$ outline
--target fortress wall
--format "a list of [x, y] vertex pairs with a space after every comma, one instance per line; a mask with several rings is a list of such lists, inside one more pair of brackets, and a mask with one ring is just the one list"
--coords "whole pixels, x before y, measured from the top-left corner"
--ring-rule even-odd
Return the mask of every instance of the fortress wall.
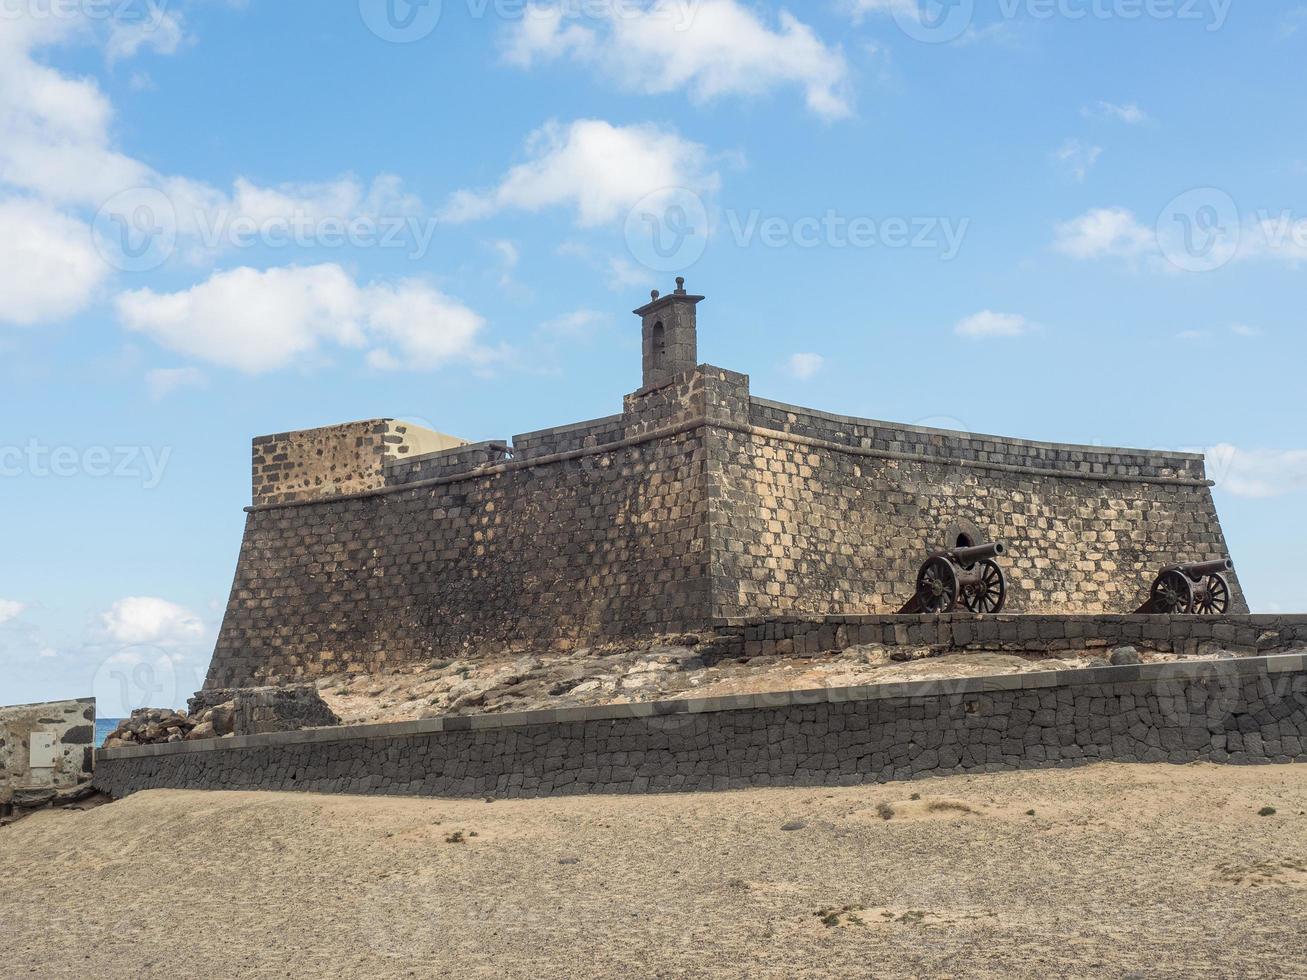
[[523, 460], [563, 452], [599, 446], [618, 441], [624, 437], [628, 420], [624, 414], [517, 435], [512, 439], [515, 458]]
[[[256, 507], [249, 513], [233, 590], [205, 687], [238, 687], [280, 683], [349, 669], [374, 670], [434, 657], [471, 656], [493, 649], [578, 645], [701, 627], [709, 616], [703, 443], [697, 430], [645, 432], [637, 417], [627, 442], [575, 458], [501, 463], [476, 476], [450, 476], [423, 486], [396, 485], [363, 495], [288, 506]], [[697, 385], [688, 379], [659, 396], [668, 407], [663, 426], [701, 411]]]
[[[748, 425], [710, 428], [707, 441], [714, 487], [711, 525], [715, 618], [895, 613], [911, 595], [916, 574], [927, 553], [954, 543], [959, 529], [1008, 545], [1009, 613], [1129, 613], [1138, 608], [1159, 568], [1175, 562], [1223, 557], [1229, 554], [1199, 456], [1154, 454], [1026, 442], [854, 420], [752, 399]], [[1248, 611], [1235, 577], [1232, 612]]]
[[667, 702], [469, 717], [103, 750], [96, 755], [95, 783], [117, 797], [148, 789], [264, 790], [441, 797], [513, 797], [724, 790], [772, 786], [843, 786], [964, 773], [1076, 766], [1094, 762], [1307, 763], [1307, 668], [1301, 655], [1209, 662], [1189, 662]]
[[378, 419], [321, 428], [259, 437], [252, 442], [252, 482], [253, 500], [256, 505], [299, 501], [370, 490], [385, 485], [384, 466], [388, 461], [447, 449], [464, 444], [464, 440], [390, 419]]

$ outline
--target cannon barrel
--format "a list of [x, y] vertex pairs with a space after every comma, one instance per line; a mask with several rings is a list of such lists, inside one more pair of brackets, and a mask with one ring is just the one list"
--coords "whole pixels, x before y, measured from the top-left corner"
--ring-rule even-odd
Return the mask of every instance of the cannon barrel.
[[945, 553], [947, 557], [955, 563], [962, 566], [969, 566], [981, 561], [995, 558], [1005, 553], [1005, 548], [1003, 544], [998, 542], [971, 547], [952, 549]]
[[1233, 570], [1233, 563], [1229, 558], [1212, 561], [1179, 565], [1178, 569], [1192, 579], [1196, 579], [1210, 575], [1218, 574]]

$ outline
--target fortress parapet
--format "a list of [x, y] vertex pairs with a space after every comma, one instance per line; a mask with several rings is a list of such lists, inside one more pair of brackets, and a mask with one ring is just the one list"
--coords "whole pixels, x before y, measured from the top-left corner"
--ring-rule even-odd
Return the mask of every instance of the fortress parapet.
[[[427, 429], [385, 419], [256, 439], [254, 489], [241, 560], [206, 686], [247, 687], [309, 679], [344, 669], [375, 670], [426, 659], [578, 647], [718, 629], [725, 622], [893, 614], [913, 588], [923, 556], [1000, 539], [1006, 546], [1001, 609], [1024, 615], [1117, 615], [1133, 611], [1155, 572], [1185, 557], [1228, 554], [1201, 455], [1040, 442], [849, 417], [757, 398], [746, 375], [696, 362], [699, 297], [678, 287], [637, 310], [643, 336], [642, 385], [624, 399], [621, 414], [474, 444]], [[1248, 611], [1237, 577], [1230, 575], [1229, 613]]]

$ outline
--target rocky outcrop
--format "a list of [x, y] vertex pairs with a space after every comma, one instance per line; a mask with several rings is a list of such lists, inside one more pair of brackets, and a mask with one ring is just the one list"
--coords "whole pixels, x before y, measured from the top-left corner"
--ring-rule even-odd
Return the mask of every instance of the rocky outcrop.
[[188, 703], [191, 715], [198, 718], [201, 724], [206, 720], [212, 722], [219, 736], [232, 732], [238, 735], [264, 734], [338, 725], [340, 720], [325, 703], [315, 687], [310, 685], [206, 690], [198, 692]]
[[124, 719], [104, 743], [105, 748], [166, 743], [290, 731], [340, 724], [339, 720], [311, 685], [282, 688], [233, 689], [199, 692], [189, 703], [189, 712], [166, 709], [141, 709], [133, 712], [130, 718]]

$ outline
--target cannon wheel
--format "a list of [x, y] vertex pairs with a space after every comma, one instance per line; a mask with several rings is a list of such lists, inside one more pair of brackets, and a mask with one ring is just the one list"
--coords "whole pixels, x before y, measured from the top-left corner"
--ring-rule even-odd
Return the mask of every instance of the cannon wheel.
[[987, 559], [981, 562], [979, 584], [964, 589], [962, 600], [967, 609], [974, 613], [999, 613], [1004, 608], [1006, 596], [1005, 576], [1000, 567], [995, 561]]
[[1230, 605], [1230, 589], [1226, 578], [1218, 573], [1206, 577], [1206, 591], [1197, 601], [1195, 611], [1202, 615], [1223, 615], [1228, 612]]
[[1155, 582], [1151, 591], [1152, 612], [1160, 614], [1187, 614], [1193, 611], [1194, 593], [1192, 581], [1180, 571], [1173, 569], [1162, 573]]
[[951, 612], [957, 607], [959, 596], [959, 587], [958, 578], [952, 563], [942, 557], [935, 557], [926, 562], [919, 573], [917, 581], [917, 595], [922, 612], [931, 613], [944, 613]]

